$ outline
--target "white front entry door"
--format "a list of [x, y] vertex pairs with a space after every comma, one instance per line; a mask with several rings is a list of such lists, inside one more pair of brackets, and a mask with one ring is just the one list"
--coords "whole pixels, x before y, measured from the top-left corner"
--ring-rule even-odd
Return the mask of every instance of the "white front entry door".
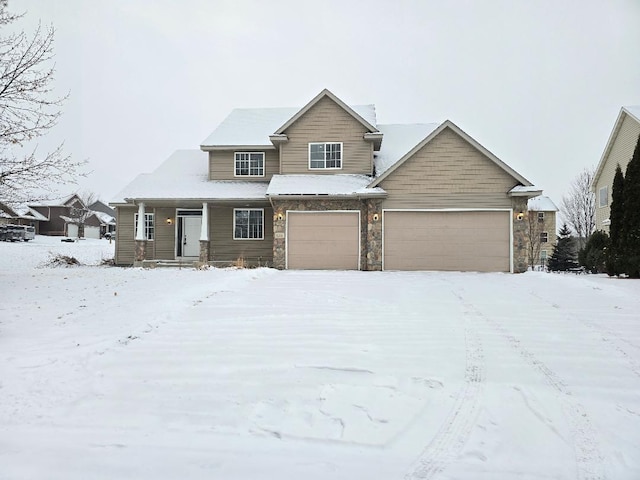
[[182, 244], [182, 257], [198, 257], [200, 253], [200, 245], [199, 241], [201, 230], [202, 217], [196, 216], [187, 216], [185, 217], [181, 217], [182, 221], [182, 236], [181, 240]]

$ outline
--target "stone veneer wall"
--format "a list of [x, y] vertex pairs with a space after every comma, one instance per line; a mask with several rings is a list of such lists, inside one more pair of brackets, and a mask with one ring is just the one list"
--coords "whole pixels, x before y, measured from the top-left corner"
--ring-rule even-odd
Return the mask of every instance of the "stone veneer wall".
[[513, 216], [512, 220], [513, 224], [513, 269], [514, 273], [522, 273], [526, 271], [528, 267], [527, 252], [527, 241], [526, 226], [527, 222], [524, 220], [518, 220], [517, 217], [518, 213], [523, 212], [526, 214], [528, 197], [513, 197], [512, 201], [513, 209]]
[[[362, 200], [358, 199], [296, 199], [286, 200], [276, 199], [272, 201], [274, 211], [273, 222], [274, 241], [273, 248], [273, 264], [275, 268], [282, 269], [286, 268], [286, 211], [360, 211], [360, 253], [360, 270], [382, 270], [382, 237], [381, 200], [373, 199]], [[377, 220], [373, 219], [377, 214]]]

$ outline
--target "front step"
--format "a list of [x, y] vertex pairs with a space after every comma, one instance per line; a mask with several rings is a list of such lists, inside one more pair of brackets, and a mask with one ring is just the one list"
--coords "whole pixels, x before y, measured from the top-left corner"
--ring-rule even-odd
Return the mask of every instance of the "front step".
[[144, 260], [141, 266], [144, 268], [151, 268], [149, 269], [158, 268], [196, 268], [199, 260]]

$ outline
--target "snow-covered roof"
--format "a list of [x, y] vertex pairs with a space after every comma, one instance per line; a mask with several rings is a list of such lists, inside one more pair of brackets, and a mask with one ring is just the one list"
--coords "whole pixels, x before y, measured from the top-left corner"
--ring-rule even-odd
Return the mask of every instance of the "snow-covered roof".
[[558, 211], [559, 209], [555, 204], [549, 197], [540, 195], [532, 198], [528, 199], [528, 210], [543, 211]]
[[68, 206], [68, 204], [72, 199], [76, 198], [81, 201], [81, 200], [75, 193], [65, 197], [54, 198], [56, 199], [39, 201], [38, 203], [32, 203], [29, 205], [33, 206], [56, 207], [63, 207]]
[[222, 200], [245, 199], [253, 200], [265, 199], [267, 182], [221, 181], [208, 181], [207, 162], [207, 154], [199, 150], [177, 150], [152, 173], [139, 175], [111, 200], [110, 204], [117, 204], [126, 203], [128, 199], [186, 199], [211, 200], [218, 199]]
[[[201, 142], [201, 147], [224, 146], [272, 146], [269, 136], [275, 133], [277, 129], [284, 124], [300, 110], [300, 108], [239, 108], [232, 111], [208, 137]], [[375, 126], [376, 122], [375, 105], [370, 105], [349, 106], [365, 120]]]
[[99, 219], [102, 224], [112, 225], [116, 225], [116, 221], [114, 217], [106, 213], [98, 211], [93, 211], [93, 214]]
[[387, 192], [378, 187], [374, 188], [366, 188], [371, 181], [371, 177], [365, 175], [343, 174], [336, 175], [274, 175], [267, 190], [267, 195], [271, 196], [288, 195], [356, 196], [378, 196], [383, 195]]
[[384, 134], [382, 145], [380, 151], [374, 154], [374, 163], [376, 176], [380, 176], [421, 141], [437, 128], [440, 124], [434, 123], [426, 124], [398, 124], [378, 125], [378, 130]]
[[521, 185], [517, 185], [510, 190], [509, 193], [515, 196], [532, 196], [529, 194], [535, 194], [539, 195], [542, 191], [540, 188], [533, 185], [527, 186]]

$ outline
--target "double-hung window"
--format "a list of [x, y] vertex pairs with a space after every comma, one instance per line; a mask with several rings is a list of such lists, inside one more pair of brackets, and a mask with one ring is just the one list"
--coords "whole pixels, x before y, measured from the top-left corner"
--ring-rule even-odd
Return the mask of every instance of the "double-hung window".
[[548, 232], [540, 232], [540, 243], [547, 243], [548, 241]]
[[599, 189], [599, 196], [598, 194], [599, 200], [599, 207], [604, 207], [608, 206], [608, 188], [609, 187], [605, 186]]
[[538, 222], [543, 223], [545, 219], [545, 215], [544, 212], [537, 212]]
[[342, 154], [343, 144], [341, 143], [309, 143], [309, 169], [342, 169]]
[[264, 176], [264, 152], [235, 152], [235, 171], [234, 175], [237, 177], [242, 176]]
[[[145, 213], [144, 224], [144, 240], [154, 240], [154, 213]], [[134, 236], [137, 237], [138, 219], [138, 214], [136, 212], [134, 220]]]
[[234, 209], [234, 240], [253, 239], [260, 240], [264, 239], [264, 209]]

